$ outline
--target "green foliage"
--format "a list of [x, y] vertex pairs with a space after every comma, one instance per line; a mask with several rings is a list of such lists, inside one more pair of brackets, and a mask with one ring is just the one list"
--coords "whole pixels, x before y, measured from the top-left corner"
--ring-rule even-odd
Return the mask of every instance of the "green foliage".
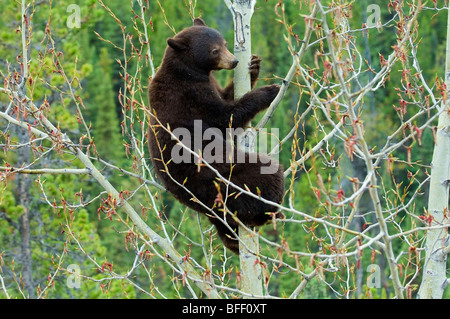
[[[116, 99], [117, 95], [114, 91], [112, 80], [112, 61], [106, 48], [101, 48], [98, 56], [98, 60], [93, 64], [95, 72], [88, 78], [90, 96], [87, 107], [90, 111], [93, 124], [93, 137], [99, 155], [106, 160], [120, 165], [123, 158], [124, 150], [122, 146], [121, 139]], [[96, 52], [93, 57], [97, 56]]]

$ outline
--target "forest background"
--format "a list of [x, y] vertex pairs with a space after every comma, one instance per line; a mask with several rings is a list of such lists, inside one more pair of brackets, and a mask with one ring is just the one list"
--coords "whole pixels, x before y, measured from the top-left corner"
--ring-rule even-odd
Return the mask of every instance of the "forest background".
[[[148, 182], [149, 193], [141, 193], [142, 184], [137, 177], [139, 162], [133, 152], [128, 128], [131, 120], [123, 96], [127, 90], [128, 74], [135, 75], [145, 105], [147, 81], [160, 63], [166, 47], [166, 39], [193, 23], [192, 17], [201, 16], [209, 26], [219, 30], [233, 49], [233, 18], [224, 1], [212, 0], [177, 0], [143, 1], [146, 28], [142, 26], [140, 1], [88, 1], [78, 2], [74, 8], [72, 1], [34, 1], [28, 8], [33, 27], [33, 41], [29, 44], [31, 77], [28, 92], [39, 105], [45, 105], [48, 118], [74, 140], [85, 146], [103, 175], [125, 196], [132, 198], [146, 223], [167, 234], [177, 249], [200, 264], [204, 263], [204, 248], [192, 243], [189, 238], [200, 238], [199, 232], [210, 233], [215, 254], [207, 264], [214, 264], [213, 272], [229, 287], [239, 287], [238, 257], [224, 251], [206, 222], [158, 187]], [[127, 217], [112, 209], [110, 196], [87, 174], [13, 174], [9, 171], [2, 178], [0, 198], [0, 297], [63, 298], [175, 298], [202, 295], [186, 282], [186, 278], [140, 241]], [[309, 14], [310, 6], [304, 1], [268, 1], [257, 1], [252, 21], [252, 51], [263, 59], [259, 85], [280, 83], [291, 67], [292, 59], [288, 41], [300, 40], [305, 29], [304, 14]], [[337, 271], [324, 270], [301, 291], [300, 298], [390, 298], [394, 295], [384, 254], [374, 245], [342, 262], [345, 266]], [[383, 181], [383, 200], [390, 202], [415, 200], [412, 210], [417, 216], [425, 215], [428, 197], [427, 184], [416, 183], [427, 176], [434, 146], [432, 124], [417, 139], [397, 149], [395, 157], [378, 171]], [[336, 173], [336, 167], [315, 164], [323, 159], [316, 157], [295, 174], [295, 179], [287, 179], [287, 187], [295, 192], [290, 205], [301, 211], [323, 214], [324, 206], [317, 180], [340, 179], [335, 194], [349, 186], [347, 178], [365, 169], [362, 161], [342, 161], [338, 168], [343, 174]], [[418, 15], [417, 41], [420, 45], [417, 54], [425, 79], [438, 85], [444, 74], [447, 12], [444, 2], [429, 1], [428, 7]], [[348, 20], [359, 30], [371, 14], [367, 7], [375, 2], [381, 10], [382, 27], [355, 33], [356, 42], [363, 58], [376, 68], [380, 66], [396, 41], [396, 23], [388, 24], [394, 16], [392, 1], [357, 0], [351, 3]], [[370, 144], [378, 145], [398, 123], [398, 109], [403, 103], [396, 83], [401, 82], [403, 68], [401, 63], [394, 68], [384, 86], [375, 92], [366, 93], [363, 117]], [[21, 130], [1, 119], [2, 167], [17, 166], [39, 160], [40, 168], [73, 166], [82, 168], [81, 164], [69, 154], [42, 156], [47, 151], [58, 151], [48, 145], [9, 150], [10, 144], [20, 145]], [[9, 71], [20, 68], [22, 5], [15, 1], [0, 1], [0, 78], [5, 82]], [[314, 231], [317, 225], [307, 224], [299, 228], [286, 223], [282, 228], [264, 230], [271, 240], [289, 244], [291, 250], [314, 253], [328, 250], [321, 243], [327, 235], [323, 229]], [[279, 128], [281, 136], [286, 136], [295, 125], [299, 112], [309, 107], [310, 96], [304, 93], [301, 78], [297, 75], [270, 121], [269, 127]], [[287, 267], [267, 269], [271, 296], [287, 297], [305, 278]], [[420, 269], [411, 261], [417, 250], [398, 240], [392, 249], [409, 252], [409, 262], [400, 265], [402, 277], [412, 280], [408, 287], [408, 296], [413, 297], [421, 280]], [[297, 124], [294, 143], [300, 147], [319, 140], [317, 115], [310, 115]], [[291, 256], [285, 248], [283, 257], [307, 274], [314, 270], [315, 263], [312, 257], [302, 258]], [[293, 160], [292, 141], [285, 144], [278, 157], [286, 169]], [[151, 57], [139, 45], [123, 48], [123, 43], [141, 43], [145, 28], [150, 41]], [[369, 265], [376, 265], [380, 275], [377, 285], [368, 285]], [[373, 209], [367, 195], [358, 203], [362, 216]], [[353, 227], [360, 230], [374, 222], [369, 216], [355, 221]], [[316, 66], [318, 57], [312, 50], [302, 60], [305, 65]], [[233, 71], [216, 72], [220, 83], [225, 84], [233, 77]], [[145, 126], [139, 120], [143, 114], [136, 111], [135, 131], [145, 131]], [[0, 99], [0, 108], [5, 111], [11, 103], [4, 94]], [[279, 249], [268, 252], [276, 259], [281, 254]], [[67, 74], [55, 71], [55, 65], [61, 65]], [[78, 11], [81, 18], [79, 26], [74, 15]], [[137, 172], [135, 177], [116, 168], [122, 168], [127, 172]], [[238, 290], [230, 289], [229, 294], [238, 296]], [[423, 247], [423, 242], [418, 239], [415, 247]], [[137, 55], [142, 63], [134, 64]], [[421, 184], [413, 192], [413, 184]], [[443, 298], [450, 297], [448, 289]], [[55, 54], [48, 54], [50, 46]], [[70, 275], [75, 270], [80, 276]], [[69, 92], [67, 78], [71, 79]], [[395, 222], [388, 227], [397, 228]], [[170, 227], [157, 226], [169, 223]]]

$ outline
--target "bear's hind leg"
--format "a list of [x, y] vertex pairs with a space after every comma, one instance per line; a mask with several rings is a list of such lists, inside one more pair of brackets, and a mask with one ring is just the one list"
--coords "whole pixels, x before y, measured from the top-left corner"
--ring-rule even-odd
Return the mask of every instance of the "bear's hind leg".
[[[210, 220], [215, 227], [218, 235], [221, 241], [223, 242], [224, 246], [236, 254], [239, 254], [239, 242], [238, 240], [230, 229], [220, 220], [216, 218], [210, 216]], [[233, 222], [228, 222], [229, 225], [233, 230], [236, 234], [238, 234], [238, 230], [237, 226], [238, 225]]]
[[233, 195], [228, 198], [227, 202], [227, 206], [232, 213], [237, 212], [237, 216], [246, 226], [262, 226], [271, 220], [274, 213], [276, 218], [285, 218], [277, 207], [265, 201], [270, 201], [280, 205], [284, 195], [284, 183], [283, 168], [275, 161], [271, 159], [270, 165], [275, 165], [276, 171], [270, 174], [263, 174], [264, 168], [268, 166], [267, 161], [270, 159], [266, 158], [263, 162], [251, 163], [237, 163], [233, 171], [231, 178], [232, 182], [243, 189], [247, 189], [258, 197], [241, 193], [237, 190], [229, 190]]

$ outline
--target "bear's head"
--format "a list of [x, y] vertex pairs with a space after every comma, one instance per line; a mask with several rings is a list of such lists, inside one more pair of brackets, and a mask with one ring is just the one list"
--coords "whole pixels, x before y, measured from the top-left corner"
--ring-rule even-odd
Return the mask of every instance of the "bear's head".
[[207, 27], [205, 23], [202, 19], [196, 18], [193, 26], [185, 29], [180, 32], [174, 37], [167, 40], [168, 46], [175, 52], [172, 52], [178, 56], [188, 65], [205, 72], [209, 72], [213, 70], [227, 69], [231, 69], [235, 68], [239, 61], [227, 48], [227, 44], [224, 38], [217, 30]]

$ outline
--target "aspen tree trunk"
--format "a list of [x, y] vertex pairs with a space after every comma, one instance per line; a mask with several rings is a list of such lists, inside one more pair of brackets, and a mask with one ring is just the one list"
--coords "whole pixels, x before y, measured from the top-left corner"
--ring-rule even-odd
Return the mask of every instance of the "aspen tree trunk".
[[[234, 54], [239, 61], [239, 63], [234, 71], [234, 96], [236, 100], [251, 90], [251, 83], [249, 69], [249, 65], [251, 58], [251, 39], [250, 24], [256, 0], [235, 0], [232, 4], [230, 0], [225, 2], [233, 15], [234, 21]], [[250, 298], [263, 295], [262, 282], [262, 270], [258, 258], [253, 254], [259, 251], [258, 233], [247, 230], [239, 226], [240, 248], [240, 271], [242, 287], [242, 291], [245, 293], [244, 298]], [[254, 151], [254, 139], [256, 135], [249, 132], [251, 134], [244, 134], [240, 143], [243, 148], [247, 151]]]
[[[450, 162], [450, 99], [448, 95], [441, 105], [444, 109], [439, 117], [434, 151], [431, 168], [431, 176], [429, 193], [428, 212], [432, 218], [431, 226], [439, 226], [448, 222], [449, 206]], [[448, 244], [448, 229], [443, 227], [427, 231], [425, 248], [426, 256], [424, 264], [422, 281], [417, 298], [425, 299], [441, 299], [447, 284], [446, 272]], [[450, 14], [448, 14], [447, 39], [445, 74], [445, 83], [447, 88], [450, 88]]]

